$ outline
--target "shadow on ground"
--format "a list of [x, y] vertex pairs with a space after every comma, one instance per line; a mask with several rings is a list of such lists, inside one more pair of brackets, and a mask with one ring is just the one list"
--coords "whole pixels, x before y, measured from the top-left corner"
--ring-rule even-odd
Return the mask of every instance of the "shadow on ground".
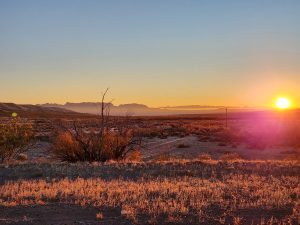
[[282, 175], [289, 176], [299, 176], [300, 172], [300, 164], [282, 163], [280, 165], [276, 162], [267, 162], [260, 163], [248, 161], [244, 161], [232, 163], [220, 162], [214, 164], [199, 162], [175, 163], [177, 162], [161, 163], [130, 163], [105, 165], [100, 163], [93, 164], [87, 163], [76, 163], [72, 164], [64, 163], [49, 163], [37, 164], [33, 163], [12, 165], [10, 166], [0, 166], [0, 184], [3, 184], [8, 181], [23, 179], [23, 180], [48, 179], [46, 180], [67, 178], [74, 179], [80, 177], [85, 179], [90, 178], [100, 178], [106, 180], [112, 180], [116, 179], [131, 180], [135, 181], [142, 178], [145, 179], [151, 179], [167, 177], [196, 177], [206, 179], [210, 178], [213, 176], [218, 179], [223, 179], [224, 176], [228, 174], [253, 174], [261, 176], [268, 176], [281, 177]]
[[76, 205], [60, 204], [50, 204], [48, 205], [17, 206], [13, 207], [0, 207], [0, 224], [29, 225], [66, 225], [73, 224], [71, 225], [82, 224], [86, 225], [103, 224], [112, 225], [125, 224], [123, 225], [132, 224], [126, 218], [122, 217], [119, 208], [102, 208], [101, 211], [103, 217], [102, 219], [97, 219], [96, 214], [100, 212], [99, 209], [92, 207], [81, 207]]
[[[73, 205], [57, 203], [43, 205], [22, 206], [8, 207], [0, 206], [0, 225], [70, 225], [92, 225], [96, 224], [115, 225], [124, 225], [137, 224], [127, 219], [121, 215], [121, 210], [119, 207], [113, 208], [105, 208], [97, 209], [93, 207], [84, 207]], [[159, 224], [177, 225], [190, 224], [188, 225], [197, 224], [209, 225], [214, 224], [234, 224], [234, 218], [238, 218], [228, 214], [224, 219], [223, 223], [214, 219], [216, 216], [220, 216], [225, 213], [220, 207], [213, 204], [205, 210], [205, 213], [211, 217], [211, 220], [207, 220], [201, 221], [201, 219], [195, 215], [191, 214], [187, 216], [183, 220], [170, 222], [167, 218], [167, 215], [161, 215], [155, 219], [159, 221]], [[261, 218], [273, 219], [281, 219], [290, 214], [291, 214], [291, 209], [262, 210], [258, 209], [245, 209], [243, 210], [238, 210], [238, 217], [242, 218], [243, 224], [258, 224], [261, 222]], [[151, 218], [145, 215], [144, 216], [140, 215], [138, 219], [138, 224], [150, 224]], [[101, 214], [101, 218], [96, 219], [96, 215], [100, 212]]]

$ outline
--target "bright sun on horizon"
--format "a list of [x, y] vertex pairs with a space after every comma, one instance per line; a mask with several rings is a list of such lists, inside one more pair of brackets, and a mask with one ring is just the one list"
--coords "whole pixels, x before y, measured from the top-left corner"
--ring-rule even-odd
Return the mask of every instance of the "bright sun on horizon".
[[277, 99], [276, 102], [276, 107], [280, 109], [287, 109], [291, 107], [291, 102], [288, 98], [284, 97], [281, 97]]

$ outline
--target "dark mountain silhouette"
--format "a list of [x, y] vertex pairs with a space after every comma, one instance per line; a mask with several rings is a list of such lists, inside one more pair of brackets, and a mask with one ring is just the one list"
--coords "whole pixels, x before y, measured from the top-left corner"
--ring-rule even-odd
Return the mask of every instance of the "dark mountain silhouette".
[[44, 107], [36, 105], [25, 104], [17, 105], [19, 104], [9, 103], [0, 103], [0, 116], [5, 117], [10, 117], [13, 113], [17, 113], [19, 116], [24, 117], [30, 117], [34, 116], [45, 117], [53, 117], [72, 116], [76, 116], [80, 114], [61, 107], [53, 107], [55, 106]]
[[[48, 108], [49, 107], [54, 107], [64, 109], [71, 110], [75, 112], [83, 113], [98, 114], [100, 113], [102, 107], [100, 102], [90, 102], [72, 103], [68, 102], [62, 105], [56, 104], [49, 104], [49, 103], [41, 105], [40, 106]], [[116, 106], [111, 103], [104, 103], [106, 108], [109, 108], [111, 114], [114, 115], [124, 115], [127, 113], [132, 113], [139, 112], [140, 115], [142, 110], [146, 112], [142, 114], [146, 114], [150, 113], [147, 111], [151, 111], [153, 110], [145, 105], [133, 103], [134, 104], [124, 104], [117, 106]]]

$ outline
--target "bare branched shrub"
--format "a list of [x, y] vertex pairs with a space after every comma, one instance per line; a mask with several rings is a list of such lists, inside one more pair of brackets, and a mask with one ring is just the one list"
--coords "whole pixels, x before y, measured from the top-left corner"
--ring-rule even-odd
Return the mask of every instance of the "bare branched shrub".
[[33, 134], [32, 125], [28, 123], [20, 121], [19, 119], [15, 118], [13, 119], [12, 119], [6, 123], [0, 125], [0, 163], [2, 163], [7, 160], [15, 158], [21, 153], [25, 152], [28, 149], [30, 141], [33, 139]]
[[73, 121], [72, 125], [68, 124], [60, 124], [57, 137], [54, 142], [53, 152], [58, 158], [64, 161], [76, 162], [77, 161], [97, 161], [104, 162], [110, 160], [119, 160], [124, 159], [129, 152], [136, 149], [141, 143], [141, 139], [135, 134], [130, 126], [130, 121], [128, 117], [120, 118], [111, 118], [109, 114], [109, 104], [104, 103], [106, 92], [107, 94], [108, 88], [102, 96], [101, 111], [98, 126], [91, 128], [87, 127], [82, 121]]

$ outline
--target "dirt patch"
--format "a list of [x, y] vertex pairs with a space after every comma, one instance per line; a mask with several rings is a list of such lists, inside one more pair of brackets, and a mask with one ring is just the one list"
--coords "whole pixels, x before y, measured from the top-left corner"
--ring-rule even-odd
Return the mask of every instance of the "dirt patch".
[[[252, 160], [265, 160], [282, 159], [283, 153], [287, 152], [288, 153], [290, 152], [295, 153], [296, 150], [292, 147], [269, 147], [262, 150], [254, 149], [249, 147], [244, 144], [236, 145], [228, 145], [220, 143], [214, 142], [209, 142], [199, 141], [198, 136], [190, 135], [185, 137], [179, 138], [173, 137], [169, 137], [165, 139], [154, 139], [150, 140], [145, 138], [145, 144], [146, 148], [142, 149], [143, 158], [146, 159], [162, 154], [168, 154], [171, 156], [180, 156], [180, 158], [184, 158], [191, 159], [196, 157], [201, 154], [206, 153], [210, 154], [213, 159], [219, 159], [223, 154], [230, 153], [236, 153], [242, 156], [242, 158]], [[185, 146], [183, 148], [177, 146]]]

